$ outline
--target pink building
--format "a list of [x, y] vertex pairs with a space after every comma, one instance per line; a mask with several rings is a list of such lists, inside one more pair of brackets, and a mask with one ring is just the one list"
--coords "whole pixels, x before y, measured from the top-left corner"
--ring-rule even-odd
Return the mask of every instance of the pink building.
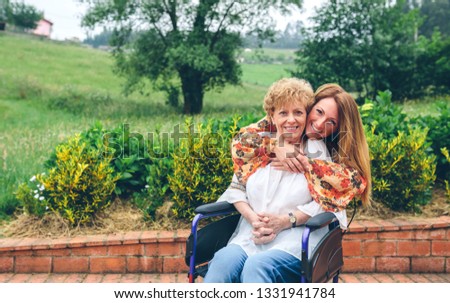
[[33, 34], [50, 38], [51, 33], [53, 24], [52, 22], [46, 19], [40, 19], [37, 26], [32, 32]]

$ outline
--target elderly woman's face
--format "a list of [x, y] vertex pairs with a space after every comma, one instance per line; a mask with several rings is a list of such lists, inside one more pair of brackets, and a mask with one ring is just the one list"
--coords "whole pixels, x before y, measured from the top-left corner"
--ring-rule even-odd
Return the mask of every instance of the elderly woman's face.
[[306, 134], [309, 138], [316, 139], [320, 139], [328, 137], [339, 129], [339, 121], [338, 106], [335, 100], [330, 97], [321, 100], [314, 105], [308, 116], [306, 124]]
[[278, 136], [283, 135], [283, 137], [287, 142], [294, 143], [299, 142], [303, 133], [305, 127], [306, 119], [306, 109], [302, 104], [298, 103], [290, 103], [284, 105], [279, 108], [275, 109], [272, 119], [277, 129]]

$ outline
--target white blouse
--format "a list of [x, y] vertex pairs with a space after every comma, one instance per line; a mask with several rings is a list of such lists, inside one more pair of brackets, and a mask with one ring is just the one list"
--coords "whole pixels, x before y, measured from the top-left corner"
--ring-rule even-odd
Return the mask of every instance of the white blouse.
[[[325, 211], [313, 200], [308, 189], [307, 181], [304, 174], [294, 173], [285, 171], [275, 170], [270, 164], [263, 168], [260, 168], [248, 178], [246, 188], [246, 192], [242, 190], [230, 187], [221, 196], [217, 201], [227, 201], [231, 203], [242, 202], [247, 202], [256, 213], [265, 212], [280, 215], [285, 215], [297, 209], [312, 217]], [[291, 254], [301, 260], [302, 238], [304, 227], [291, 228], [280, 232], [273, 241], [266, 244], [256, 245], [252, 239], [252, 227], [242, 216], [237, 228], [227, 244], [235, 244], [240, 245], [249, 256], [270, 249], [279, 249]], [[331, 161], [325, 143], [321, 140], [308, 140], [306, 146], [307, 155], [312, 158], [324, 159]], [[309, 244], [309, 252], [311, 253], [314, 248], [327, 231], [327, 226], [311, 233]], [[345, 210], [337, 213], [336, 214], [342, 228], [346, 228], [347, 222]], [[233, 175], [233, 182], [238, 182], [237, 177]]]

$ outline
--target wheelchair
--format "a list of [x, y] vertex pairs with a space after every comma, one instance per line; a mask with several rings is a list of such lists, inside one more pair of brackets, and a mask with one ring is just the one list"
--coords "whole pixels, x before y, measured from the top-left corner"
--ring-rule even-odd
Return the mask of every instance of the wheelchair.
[[[186, 249], [185, 262], [189, 267], [188, 278], [190, 283], [194, 283], [199, 276], [204, 277], [208, 269], [208, 263], [213, 257], [216, 251], [226, 246], [230, 238], [234, 232], [240, 219], [240, 215], [232, 204], [222, 200], [222, 202], [211, 203], [199, 206], [195, 210], [196, 215], [192, 222], [191, 233], [186, 242]], [[338, 221], [333, 213], [325, 212], [311, 218], [304, 224], [305, 228], [302, 237], [302, 250], [301, 283], [323, 283], [328, 282], [332, 279], [333, 283], [338, 283], [339, 274], [343, 265], [342, 238], [343, 234]], [[309, 237], [311, 233], [328, 225], [328, 231], [310, 254], [308, 251]], [[207, 225], [199, 229], [198, 226], [201, 219], [207, 218], [216, 216], [222, 216], [222, 218]]]

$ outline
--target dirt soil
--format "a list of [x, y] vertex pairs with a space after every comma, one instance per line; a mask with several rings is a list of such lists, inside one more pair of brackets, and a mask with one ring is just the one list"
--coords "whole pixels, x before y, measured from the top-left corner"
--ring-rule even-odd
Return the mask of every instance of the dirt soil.
[[[129, 203], [117, 200], [112, 203], [110, 207], [99, 213], [91, 225], [71, 227], [61, 216], [54, 214], [48, 214], [41, 218], [24, 214], [20, 214], [11, 220], [0, 223], [0, 238], [5, 237], [24, 238], [28, 237], [37, 238], [48, 238], [71, 237], [82, 235], [103, 234], [132, 231], [151, 230], [165, 230], [186, 229], [190, 228], [190, 222], [180, 220], [170, 216], [170, 209], [171, 203], [166, 203], [162, 208], [158, 210], [155, 220], [146, 220], [143, 212]], [[371, 208], [362, 210], [359, 206], [354, 220], [371, 219], [377, 218], [384, 219], [401, 218], [405, 219], [412, 218], [424, 218], [444, 216], [450, 214], [450, 202], [446, 196], [444, 189], [434, 189], [432, 202], [424, 207], [421, 214], [395, 212], [391, 210], [379, 203], [373, 203]], [[354, 210], [348, 210], [348, 215], [350, 218]]]

